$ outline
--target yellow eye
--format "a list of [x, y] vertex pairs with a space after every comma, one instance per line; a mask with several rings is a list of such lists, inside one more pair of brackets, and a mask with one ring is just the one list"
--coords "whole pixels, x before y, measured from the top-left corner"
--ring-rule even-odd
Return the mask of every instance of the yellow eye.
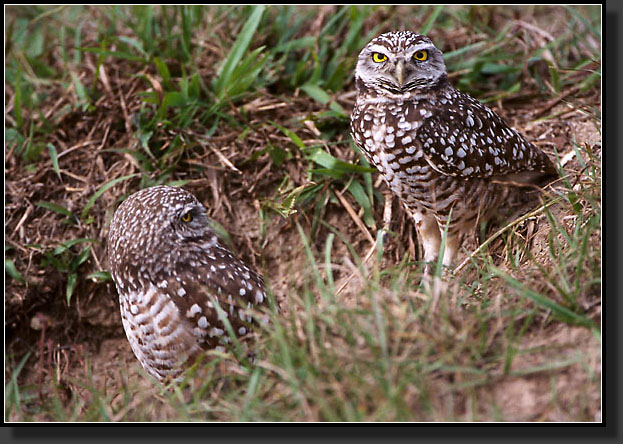
[[372, 56], [373, 60], [375, 63], [379, 63], [383, 62], [387, 60], [387, 56], [381, 53], [375, 52]]
[[421, 50], [414, 53], [413, 58], [418, 61], [426, 61], [428, 57], [428, 52], [425, 50]]
[[181, 219], [182, 221], [187, 223], [192, 221], [193, 218], [191, 212], [187, 212], [181, 216]]

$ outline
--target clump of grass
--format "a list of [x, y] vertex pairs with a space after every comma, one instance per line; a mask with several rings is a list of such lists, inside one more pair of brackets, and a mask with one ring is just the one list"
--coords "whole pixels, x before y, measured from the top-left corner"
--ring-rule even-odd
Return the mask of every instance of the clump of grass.
[[[307, 250], [309, 273], [289, 296], [287, 310], [279, 312], [272, 297], [268, 323], [257, 327], [258, 341], [251, 346], [257, 356], [254, 363], [237, 360], [232, 353], [210, 352], [205, 361], [192, 369], [183, 383], [155, 389], [142, 395], [138, 405], [134, 397], [137, 389], [127, 385], [104, 394], [93, 385], [91, 369], [77, 379], [66, 381], [73, 393], [89, 390], [89, 403], [76, 395], [70, 402], [53, 401], [58, 388], [48, 387], [55, 410], [46, 413], [56, 420], [135, 421], [150, 419], [141, 404], [152, 404], [153, 409], [168, 412], [158, 420], [193, 421], [433, 421], [439, 420], [468, 421], [484, 419], [493, 414], [491, 405], [482, 402], [496, 385], [521, 375], [538, 375], [591, 365], [588, 357], [575, 354], [573, 345], [527, 348], [521, 344], [527, 333], [542, 326], [542, 316], [553, 306], [542, 303], [542, 298], [504, 298], [500, 306], [493, 302], [503, 293], [498, 286], [505, 284], [492, 269], [471, 285], [461, 282], [450, 291], [436, 297], [419, 292], [407, 272], [399, 267], [381, 269], [377, 260], [367, 263], [361, 258], [353, 257], [350, 262], [360, 264], [349, 271], [356, 275], [346, 299], [337, 295], [333, 272], [339, 265], [316, 258], [302, 230], [302, 246]], [[517, 359], [528, 361], [548, 353], [555, 353], [542, 365], [515, 368]], [[326, 246], [326, 258], [330, 258], [335, 237], [329, 237]], [[479, 286], [479, 303], [470, 302], [475, 283]], [[12, 388], [12, 411], [21, 407]], [[559, 318], [565, 322], [577, 323], [576, 316]], [[474, 410], [464, 410], [465, 403], [474, 403]], [[598, 380], [587, 381], [587, 389]], [[526, 295], [525, 287], [516, 289]], [[498, 419], [507, 419], [501, 411]]]

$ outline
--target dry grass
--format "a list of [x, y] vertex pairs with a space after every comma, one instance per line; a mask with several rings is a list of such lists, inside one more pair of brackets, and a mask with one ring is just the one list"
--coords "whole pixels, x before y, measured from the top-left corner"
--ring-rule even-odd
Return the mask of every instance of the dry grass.
[[[601, 421], [601, 158], [599, 10], [594, 8], [509, 7], [270, 7], [265, 12], [243, 7], [28, 7], [6, 7], [5, 216], [5, 420], [18, 421]], [[382, 226], [385, 188], [353, 148], [348, 135], [348, 115], [353, 103], [352, 69], [356, 53], [372, 34], [408, 25], [429, 34], [444, 49], [453, 83], [487, 102], [558, 161], [564, 177], [551, 191], [544, 210], [507, 228], [482, 251], [474, 238], [466, 242], [462, 259], [475, 252], [443, 295], [431, 296], [419, 288], [418, 246], [411, 223], [394, 200], [391, 231], [381, 247], [376, 230]], [[239, 254], [263, 272], [283, 312], [272, 316], [272, 329], [258, 333], [258, 365], [246, 368], [228, 354], [213, 357], [180, 387], [164, 388], [154, 385], [140, 370], [125, 339], [119, 317], [115, 291], [103, 261], [107, 226], [116, 204], [138, 188], [163, 183], [180, 184], [198, 196]], [[235, 44], [247, 29], [253, 37], [236, 58]], [[225, 59], [241, 70], [226, 79], [219, 68]], [[254, 11], [261, 18], [252, 31]]]

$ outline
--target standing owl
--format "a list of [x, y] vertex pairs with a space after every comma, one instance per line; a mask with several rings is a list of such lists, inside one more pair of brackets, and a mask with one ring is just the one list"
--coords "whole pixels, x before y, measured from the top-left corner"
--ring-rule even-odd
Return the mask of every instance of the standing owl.
[[557, 176], [556, 170], [547, 156], [538, 148], [509, 126], [495, 113], [472, 97], [455, 89], [449, 82], [442, 54], [426, 36], [406, 31], [384, 33], [371, 41], [360, 53], [355, 72], [355, 81], [358, 94], [351, 118], [351, 135], [368, 160], [377, 167], [391, 191], [398, 196], [414, 220], [426, 262], [435, 261], [440, 251], [441, 237], [449, 219], [443, 262], [447, 267], [452, 264], [463, 235], [474, 230], [479, 222], [491, 218], [498, 209], [508, 206], [513, 199]]
[[242, 336], [248, 332], [251, 319], [247, 309], [266, 300], [263, 278], [247, 266], [220, 244], [213, 230], [209, 227], [205, 208], [193, 195], [180, 188], [167, 186], [156, 186], [134, 193], [119, 206], [112, 219], [107, 240], [107, 258], [118, 293], [123, 326], [133, 351], [145, 370], [161, 382], [175, 378], [205, 350], [220, 347], [231, 340], [217, 313], [217, 304], [221, 308], [236, 334]]

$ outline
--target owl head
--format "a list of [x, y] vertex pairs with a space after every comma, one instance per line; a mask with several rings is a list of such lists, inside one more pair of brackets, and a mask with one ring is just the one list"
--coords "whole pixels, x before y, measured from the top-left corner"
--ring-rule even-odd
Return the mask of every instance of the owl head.
[[217, 237], [209, 226], [205, 207], [191, 194], [181, 188], [166, 186], [155, 186], [138, 191], [126, 199], [117, 209], [111, 222], [107, 243], [109, 262], [119, 269], [131, 269], [144, 265], [142, 268], [158, 271], [167, 268], [172, 269], [174, 264], [194, 259], [217, 245]]
[[422, 90], [436, 85], [441, 81], [447, 79], [447, 74], [442, 52], [436, 48], [430, 39], [426, 36], [407, 31], [389, 32], [377, 37], [364, 47], [359, 55], [355, 74], [357, 87], [375, 91], [379, 94], [386, 95], [397, 94], [401, 95], [413, 91]]

